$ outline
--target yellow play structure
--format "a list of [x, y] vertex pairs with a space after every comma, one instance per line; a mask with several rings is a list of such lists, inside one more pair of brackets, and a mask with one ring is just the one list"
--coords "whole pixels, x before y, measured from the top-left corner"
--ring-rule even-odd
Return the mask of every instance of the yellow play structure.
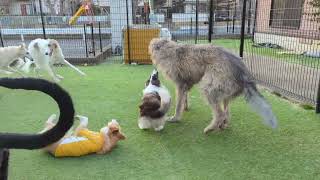
[[82, 3], [81, 7], [78, 10], [70, 19], [69, 21], [69, 25], [73, 25], [76, 24], [77, 21], [80, 16], [84, 13], [86, 13], [87, 16], [93, 16], [92, 5], [92, 1], [90, 0], [84, 0]]
[[148, 47], [151, 40], [160, 36], [160, 29], [158, 26], [152, 25], [132, 25], [129, 29], [130, 38], [128, 38], [128, 33], [126, 28], [123, 29], [123, 37], [124, 57], [125, 63], [128, 64], [129, 62], [129, 52], [130, 54], [130, 59], [132, 63], [143, 64], [152, 64], [151, 58], [148, 52]]

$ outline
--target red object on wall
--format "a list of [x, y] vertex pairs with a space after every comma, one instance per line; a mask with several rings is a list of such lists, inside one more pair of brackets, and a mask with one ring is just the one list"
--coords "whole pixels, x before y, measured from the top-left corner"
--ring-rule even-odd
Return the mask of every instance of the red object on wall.
[[146, 2], [144, 4], [144, 12], [145, 14], [149, 14], [149, 4], [150, 3]]
[[27, 16], [28, 15], [27, 12], [27, 5], [26, 4], [22, 4], [20, 5], [21, 9], [21, 15], [23, 16]]

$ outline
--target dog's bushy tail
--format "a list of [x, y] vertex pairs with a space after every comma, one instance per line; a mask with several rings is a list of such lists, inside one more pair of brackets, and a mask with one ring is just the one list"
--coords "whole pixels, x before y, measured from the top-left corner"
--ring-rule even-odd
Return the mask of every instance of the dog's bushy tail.
[[72, 100], [68, 93], [58, 85], [54, 83], [49, 82], [45, 80], [30, 78], [22, 78], [16, 79], [4, 78], [0, 78], [0, 86], [5, 87], [11, 89], [15, 89], [34, 90], [42, 92], [52, 97], [56, 101], [58, 105], [60, 110], [60, 114], [58, 123], [51, 129], [41, 134], [30, 135], [28, 134], [4, 133], [0, 133], [0, 149], [5, 148], [12, 149], [10, 148], [19, 149], [37, 149], [42, 148], [57, 141], [63, 137], [67, 131], [71, 128], [73, 124], [74, 114], [74, 109]]
[[246, 101], [250, 104], [252, 109], [253, 109], [264, 119], [264, 123], [267, 125], [268, 125], [273, 128], [277, 128], [277, 120], [275, 116], [272, 111], [271, 107], [266, 101], [263, 96], [259, 93], [254, 82], [249, 82], [245, 84], [244, 92]]

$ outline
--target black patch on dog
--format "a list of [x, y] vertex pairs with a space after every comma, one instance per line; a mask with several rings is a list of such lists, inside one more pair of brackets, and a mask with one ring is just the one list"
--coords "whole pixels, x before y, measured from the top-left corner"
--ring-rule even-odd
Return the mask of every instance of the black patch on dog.
[[143, 116], [154, 118], [159, 118], [165, 115], [164, 114], [164, 113], [160, 111], [161, 101], [161, 99], [158, 93], [147, 93], [149, 94], [145, 94], [144, 98], [143, 96], [143, 101], [141, 105], [139, 106], [140, 110], [140, 114], [141, 118]]

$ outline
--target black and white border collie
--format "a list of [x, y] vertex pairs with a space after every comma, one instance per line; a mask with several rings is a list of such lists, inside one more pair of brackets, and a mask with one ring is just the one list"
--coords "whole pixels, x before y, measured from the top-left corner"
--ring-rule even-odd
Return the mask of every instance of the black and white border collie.
[[142, 104], [139, 106], [140, 110], [140, 116], [138, 121], [138, 125], [140, 129], [148, 129], [152, 128], [156, 131], [161, 131], [164, 127], [166, 120], [166, 113], [169, 111], [171, 102], [171, 97], [169, 92], [165, 87], [161, 85], [158, 75], [158, 72], [154, 69], [149, 79], [146, 81], [145, 88], [143, 92]]

